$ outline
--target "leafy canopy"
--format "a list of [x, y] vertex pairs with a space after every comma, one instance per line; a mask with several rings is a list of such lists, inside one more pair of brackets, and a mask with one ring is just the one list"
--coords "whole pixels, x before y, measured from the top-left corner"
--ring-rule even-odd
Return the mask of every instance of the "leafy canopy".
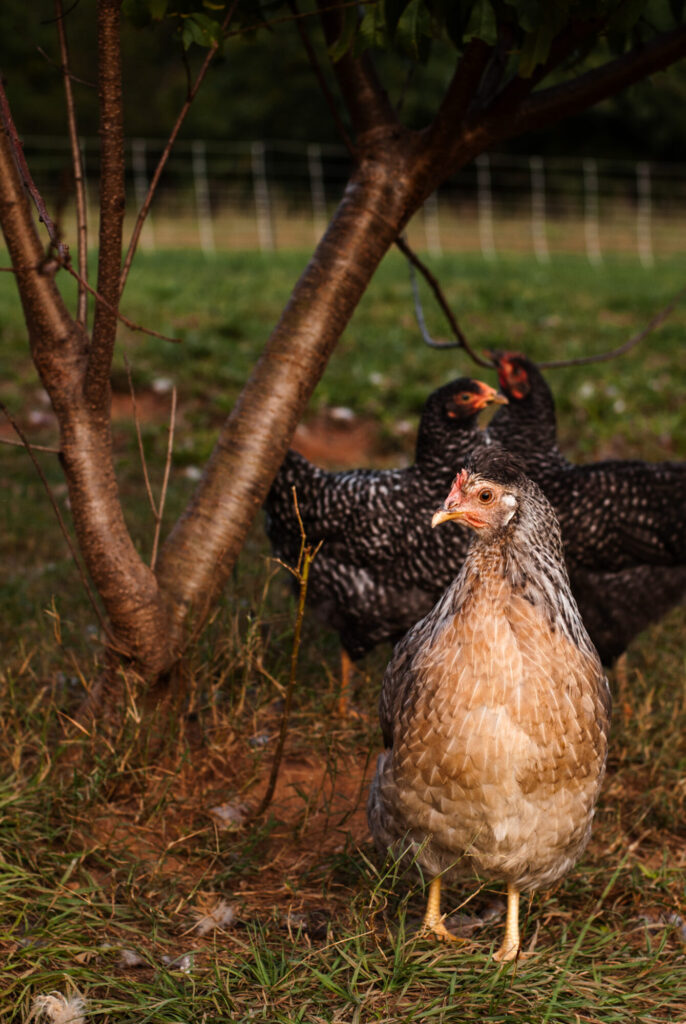
[[[596, 24], [614, 52], [618, 54], [682, 23], [685, 0], [516, 0], [372, 0], [360, 4], [340, 0], [341, 31], [329, 50], [332, 60], [337, 61], [350, 50], [356, 57], [368, 49], [395, 52], [414, 62], [427, 63], [434, 41], [445, 38], [460, 53], [471, 39], [479, 39], [492, 46], [502, 41], [509, 55], [509, 72], [528, 79], [547, 59], [554, 39], [577, 24]], [[211, 0], [124, 0], [123, 13], [139, 28], [171, 19], [186, 51], [193, 46], [208, 47], [223, 44], [222, 23], [232, 5]], [[306, 2], [299, 11], [288, 0], [239, 0], [231, 17], [231, 31], [275, 31], [285, 18], [314, 12], [313, 4]]]

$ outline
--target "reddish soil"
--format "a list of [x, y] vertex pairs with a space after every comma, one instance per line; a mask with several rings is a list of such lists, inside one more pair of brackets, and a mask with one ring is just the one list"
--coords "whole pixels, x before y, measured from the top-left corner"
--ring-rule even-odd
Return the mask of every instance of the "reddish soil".
[[367, 465], [377, 459], [380, 451], [380, 445], [378, 425], [374, 421], [355, 418], [338, 420], [326, 413], [320, 413], [297, 427], [292, 443], [293, 448], [314, 463], [325, 467], [350, 468]]
[[[171, 402], [170, 394], [159, 394], [152, 391], [141, 391], [136, 393], [136, 411], [140, 423], [155, 422], [165, 423], [169, 421]], [[112, 397], [112, 420], [117, 421], [134, 420], [133, 404], [130, 393], [113, 392]]]

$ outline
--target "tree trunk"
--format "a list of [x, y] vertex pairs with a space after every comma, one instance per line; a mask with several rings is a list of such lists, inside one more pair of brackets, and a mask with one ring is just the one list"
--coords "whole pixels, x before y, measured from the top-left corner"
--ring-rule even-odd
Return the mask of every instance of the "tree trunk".
[[169, 536], [160, 553], [157, 570], [159, 581], [170, 602], [170, 619], [174, 646], [181, 644], [189, 611], [193, 608], [193, 620], [202, 622], [226, 581], [256, 513], [285, 454], [297, 424], [335, 346], [384, 254], [424, 199], [426, 187], [413, 172], [407, 140], [396, 140], [373, 158], [365, 159], [354, 173], [336, 215], [308, 265], [224, 427], [190, 505]]

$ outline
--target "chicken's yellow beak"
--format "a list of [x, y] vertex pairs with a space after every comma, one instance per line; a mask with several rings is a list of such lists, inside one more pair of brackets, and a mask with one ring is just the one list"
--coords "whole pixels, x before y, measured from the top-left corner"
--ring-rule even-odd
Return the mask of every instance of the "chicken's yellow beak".
[[444, 506], [436, 511], [432, 517], [431, 526], [434, 528], [444, 522], [451, 520], [464, 518], [465, 512], [463, 509], [455, 508], [447, 508]]

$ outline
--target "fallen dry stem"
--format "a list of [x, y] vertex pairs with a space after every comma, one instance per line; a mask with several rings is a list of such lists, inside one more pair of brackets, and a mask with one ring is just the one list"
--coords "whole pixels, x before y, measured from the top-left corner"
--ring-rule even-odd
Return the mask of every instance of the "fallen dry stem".
[[262, 815], [269, 805], [273, 797], [285, 745], [292, 704], [292, 699], [297, 677], [297, 669], [310, 568], [321, 547], [322, 541], [314, 548], [307, 545], [306, 535], [298, 505], [296, 488], [292, 487], [292, 492], [295, 509], [301, 533], [301, 543], [298, 561], [296, 567], [288, 567], [298, 582], [298, 604], [291, 653], [290, 674], [285, 696], [284, 708], [282, 716], [278, 742], [271, 768], [267, 789], [255, 812], [249, 817], [251, 821]]

